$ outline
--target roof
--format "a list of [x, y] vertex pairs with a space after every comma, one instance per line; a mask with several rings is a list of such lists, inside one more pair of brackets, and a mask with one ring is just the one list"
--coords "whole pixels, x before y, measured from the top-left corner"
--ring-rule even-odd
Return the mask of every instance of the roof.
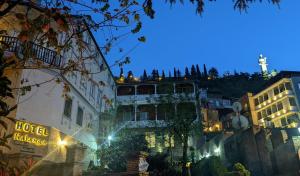
[[265, 85], [263, 85], [261, 89], [254, 93], [257, 94], [270, 86], [275, 83], [284, 78], [299, 77], [300, 77], [300, 71], [282, 71], [277, 74], [277, 75], [273, 77], [268, 81], [267, 82]]

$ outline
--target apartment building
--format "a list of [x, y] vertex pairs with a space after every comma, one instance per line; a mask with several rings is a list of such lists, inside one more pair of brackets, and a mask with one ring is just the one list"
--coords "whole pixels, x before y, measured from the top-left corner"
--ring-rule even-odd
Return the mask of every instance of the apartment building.
[[[82, 169], [86, 169], [91, 161], [96, 164], [97, 160], [96, 153], [99, 143], [99, 129], [101, 118], [101, 112], [108, 110], [114, 106], [115, 92], [116, 85], [109, 67], [92, 33], [89, 29], [82, 33], [83, 40], [89, 47], [79, 54], [79, 49], [75, 37], [73, 43], [72, 50], [64, 50], [59, 53], [51, 47], [44, 46], [32, 41], [21, 42], [17, 37], [20, 27], [18, 24], [11, 23], [15, 17], [14, 11], [20, 13], [28, 10], [33, 16], [43, 12], [42, 8], [39, 4], [25, 3], [15, 6], [11, 13], [0, 20], [1, 29], [6, 30], [8, 34], [0, 36], [0, 41], [4, 42], [9, 45], [5, 52], [9, 55], [14, 54], [16, 58], [22, 60], [24, 46], [26, 46], [34, 58], [46, 65], [52, 65], [58, 68], [62, 67], [67, 62], [78, 59], [79, 56], [84, 57], [91, 57], [91, 59], [87, 59], [82, 62], [82, 66], [91, 72], [96, 74], [83, 74], [77, 71], [72, 71], [65, 74], [58, 69], [38, 69], [8, 70], [6, 73], [11, 80], [13, 87], [22, 87], [47, 82], [36, 86], [32, 86], [30, 91], [22, 92], [22, 89], [14, 89], [14, 99], [9, 101], [10, 104], [18, 104], [16, 110], [9, 115], [13, 117], [20, 123], [19, 129], [14, 123], [9, 130], [14, 133], [17, 130], [25, 136], [25, 135], [35, 139], [40, 136], [25, 129], [30, 128], [34, 129], [38, 126], [45, 130], [45, 139], [41, 139], [45, 145], [35, 145], [36, 143], [25, 142], [19, 138], [14, 138], [10, 141], [10, 145], [13, 145], [13, 150], [6, 150], [7, 153], [25, 158], [34, 156], [34, 159], [46, 161], [52, 163], [73, 163], [73, 171], [75, 175], [81, 172]], [[83, 18], [75, 17], [74, 15], [75, 26], [70, 26], [70, 30], [77, 28], [87, 28]], [[57, 41], [62, 42], [67, 39], [66, 34], [67, 32], [60, 32]], [[5, 129], [0, 129], [2, 133]], [[9, 25], [5, 24], [9, 21]]]
[[271, 79], [264, 89], [257, 93], [253, 95], [249, 94], [250, 103], [249, 108], [252, 117], [253, 125], [257, 125], [265, 127], [297, 127], [299, 123], [299, 115], [300, 85], [300, 72], [286, 71], [281, 71], [278, 75]]

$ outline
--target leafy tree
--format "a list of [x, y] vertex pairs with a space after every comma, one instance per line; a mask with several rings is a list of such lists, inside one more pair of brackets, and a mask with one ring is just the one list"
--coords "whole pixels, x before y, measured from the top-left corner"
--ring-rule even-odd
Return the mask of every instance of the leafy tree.
[[216, 68], [212, 67], [208, 72], [209, 73], [209, 77], [212, 79], [215, 79], [219, 77], [219, 74]]
[[[164, 112], [167, 112], [169, 117], [173, 117], [167, 119], [167, 127], [169, 132], [175, 136], [175, 139], [178, 139], [181, 144], [182, 142], [182, 157], [181, 161], [182, 167], [182, 175], [184, 176], [188, 174], [186, 165], [188, 161], [188, 139], [192, 136], [196, 135], [200, 135], [202, 127], [201, 123], [198, 123], [202, 120], [197, 118], [196, 111], [196, 107], [201, 106], [197, 100], [197, 106], [194, 105], [194, 101], [189, 98], [188, 95], [183, 94], [179, 96], [173, 96], [173, 94], [169, 94], [165, 95], [159, 97], [159, 104], [165, 105], [163, 106]], [[195, 99], [199, 98], [198, 92]], [[176, 111], [174, 109], [176, 108], [173, 106], [177, 106]], [[190, 101], [192, 103], [186, 103]]]
[[147, 161], [149, 164], [149, 166], [148, 171], [151, 172], [151, 175], [156, 176], [167, 176], [171, 175], [174, 176], [179, 176], [181, 175], [179, 171], [174, 168], [177, 168], [173, 166], [168, 160], [168, 153], [161, 153], [163, 154], [157, 153], [156, 155], [152, 156], [150, 155], [147, 160]]
[[222, 163], [219, 157], [213, 156], [212, 157], [205, 159], [203, 159], [192, 165], [191, 172], [193, 176], [227, 176], [228, 171], [227, 170], [227, 169]]
[[[14, 60], [10, 60], [6, 57], [4, 57], [4, 53], [2, 48], [0, 48], [0, 128], [7, 130], [8, 127], [7, 120], [14, 122], [13, 118], [9, 117], [8, 118], [9, 113], [15, 109], [16, 109], [17, 105], [12, 105], [7, 104], [6, 100], [10, 98], [13, 98], [12, 88], [9, 86], [11, 86], [11, 82], [8, 78], [4, 73], [5, 69], [9, 68], [10, 66], [14, 64]], [[8, 144], [8, 139], [12, 137], [12, 135], [5, 132], [0, 135], [0, 149], [3, 147], [10, 149], [11, 148]], [[7, 163], [3, 160], [4, 161], [0, 161], [0, 169], [5, 170], [7, 169]], [[2, 159], [5, 157], [2, 156], [2, 151], [0, 150], [0, 158]]]
[[114, 138], [111, 142], [109, 146], [108, 143], [104, 144], [98, 151], [98, 155], [101, 163], [101, 167], [104, 168], [104, 167], [108, 167], [110, 172], [121, 172], [126, 170], [126, 165], [128, 156], [137, 152], [144, 151], [144, 152], [148, 152], [147, 141], [145, 140], [145, 136], [140, 134], [125, 131], [121, 131], [118, 136], [114, 136]]

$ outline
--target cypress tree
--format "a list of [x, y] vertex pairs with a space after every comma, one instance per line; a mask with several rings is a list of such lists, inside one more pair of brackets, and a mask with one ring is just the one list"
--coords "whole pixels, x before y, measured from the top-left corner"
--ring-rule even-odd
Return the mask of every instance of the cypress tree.
[[174, 78], [177, 78], [177, 72], [175, 67], [174, 70]]
[[186, 78], [190, 78], [191, 74], [190, 76], [189, 70], [186, 66], [185, 71], [185, 76]]
[[169, 69], [169, 73], [168, 77], [171, 78], [171, 71]]
[[144, 68], [143, 77], [142, 76], [143, 80], [147, 80], [148, 78], [147, 74], [145, 69]]
[[162, 79], [165, 79], [165, 74], [163, 69], [162, 72]]
[[192, 65], [191, 70], [191, 76], [193, 79], [197, 77], [196, 69], [194, 65]]
[[208, 74], [205, 63], [204, 66], [204, 78], [207, 79], [208, 78]]
[[181, 73], [179, 69], [177, 71], [177, 78], [181, 78]]
[[196, 71], [197, 79], [200, 79], [201, 77], [201, 73], [198, 63], [196, 66]]

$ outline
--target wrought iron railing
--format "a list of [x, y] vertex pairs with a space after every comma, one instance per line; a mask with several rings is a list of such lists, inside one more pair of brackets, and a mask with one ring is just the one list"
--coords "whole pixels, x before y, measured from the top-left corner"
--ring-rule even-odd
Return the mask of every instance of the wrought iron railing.
[[61, 67], [63, 64], [63, 57], [55, 51], [49, 49], [40, 45], [34, 43], [30, 41], [28, 42], [21, 42], [18, 38], [14, 37], [6, 36], [0, 36], [0, 42], [4, 43], [6, 45], [5, 49], [11, 52], [15, 52], [17, 56], [21, 59], [25, 58], [24, 57], [24, 53], [26, 52], [28, 57], [32, 58], [37, 59], [43, 62], [56, 67]]

